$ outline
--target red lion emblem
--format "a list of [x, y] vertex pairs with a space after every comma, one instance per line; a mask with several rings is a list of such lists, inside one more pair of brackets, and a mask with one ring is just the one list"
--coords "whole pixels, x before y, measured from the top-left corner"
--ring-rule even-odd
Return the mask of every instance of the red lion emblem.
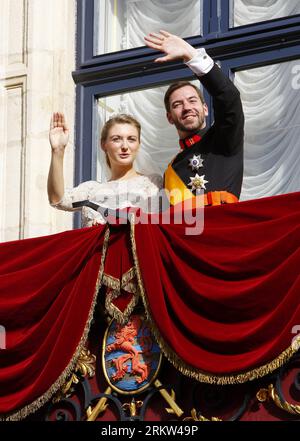
[[[124, 364], [129, 360], [131, 360], [131, 372], [135, 377], [137, 383], [141, 383], [148, 378], [150, 371], [150, 366], [147, 364], [140, 361], [139, 353], [144, 353], [149, 351], [149, 347], [139, 352], [134, 346], [134, 341], [140, 330], [142, 325], [142, 321], [140, 317], [135, 315], [130, 318], [130, 320], [124, 325], [117, 324], [115, 336], [115, 342], [106, 347], [106, 351], [109, 352], [116, 350], [120, 350], [126, 353], [112, 360], [116, 368], [116, 372], [112, 377], [113, 381], [118, 381], [124, 377], [128, 370], [128, 365]], [[141, 346], [144, 346], [148, 341], [147, 337], [143, 336], [141, 339]]]

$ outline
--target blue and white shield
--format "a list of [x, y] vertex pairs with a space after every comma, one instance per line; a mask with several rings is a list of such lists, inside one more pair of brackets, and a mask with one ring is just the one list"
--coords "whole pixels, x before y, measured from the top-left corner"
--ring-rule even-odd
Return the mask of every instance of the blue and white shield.
[[143, 390], [150, 386], [157, 376], [161, 363], [162, 355], [159, 347], [152, 335], [150, 329], [143, 316], [135, 314], [131, 316], [128, 322], [122, 325], [113, 320], [108, 327], [104, 337], [102, 357], [103, 370], [107, 381], [112, 388], [118, 392], [124, 394], [134, 394]]

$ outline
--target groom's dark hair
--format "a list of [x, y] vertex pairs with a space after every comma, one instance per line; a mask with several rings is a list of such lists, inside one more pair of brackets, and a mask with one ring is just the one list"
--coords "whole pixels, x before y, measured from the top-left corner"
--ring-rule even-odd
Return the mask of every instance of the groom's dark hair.
[[204, 105], [205, 101], [202, 93], [198, 87], [197, 87], [193, 84], [187, 81], [178, 81], [180, 82], [173, 83], [170, 85], [165, 94], [164, 99], [165, 108], [167, 112], [170, 112], [170, 97], [171, 95], [174, 91], [186, 86], [190, 86], [194, 88], [202, 103]]

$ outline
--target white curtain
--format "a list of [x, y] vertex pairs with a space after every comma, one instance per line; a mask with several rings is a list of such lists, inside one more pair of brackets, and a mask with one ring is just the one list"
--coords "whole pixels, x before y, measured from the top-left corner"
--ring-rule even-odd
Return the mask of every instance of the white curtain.
[[[299, 60], [246, 70], [235, 74], [235, 83], [241, 93], [246, 122], [245, 127], [245, 166], [243, 186], [241, 199], [251, 199], [296, 191], [300, 191], [300, 86], [299, 82], [300, 60]], [[234, 27], [292, 15], [300, 13], [300, 0], [233, 0], [233, 19]]]
[[264, 21], [294, 15], [300, 13], [300, 0], [231, 0], [232, 8], [233, 12], [232, 16], [233, 26], [240, 26]]
[[245, 117], [245, 168], [242, 194], [241, 199], [250, 199], [300, 190], [300, 90], [298, 89], [295, 72], [299, 72], [300, 60], [262, 67], [236, 73], [235, 82], [241, 93]]
[[[167, 86], [128, 93], [118, 97], [120, 102], [116, 103], [116, 98], [107, 98], [104, 103], [101, 98], [101, 107], [99, 107], [100, 127], [112, 113], [124, 112], [131, 114], [138, 119], [142, 127], [142, 135], [141, 150], [136, 163], [136, 168], [143, 173], [158, 173], [162, 175], [167, 165], [179, 150], [178, 137], [175, 127], [169, 124], [166, 118], [163, 99]], [[203, 0], [126, 0], [125, 16], [123, 18], [124, 39], [126, 43], [123, 47], [128, 49], [144, 45], [144, 36], [151, 32], [158, 32], [160, 28], [184, 37], [201, 34], [201, 13]], [[103, 153], [99, 151], [98, 164], [98, 179], [103, 181], [107, 179], [108, 171]], [[122, 17], [119, 17], [119, 22], [122, 22]], [[199, 80], [195, 82], [199, 87]]]
[[[251, 69], [236, 73], [234, 81], [241, 93], [246, 120], [245, 131], [245, 171], [241, 198], [245, 200], [300, 190], [300, 89], [300, 60]], [[137, 166], [140, 171], [146, 173], [158, 172], [162, 174], [168, 163], [178, 150], [178, 139], [176, 131], [166, 120], [163, 102], [163, 97], [166, 86], [126, 94], [122, 96], [108, 98], [103, 108], [103, 99], [99, 108], [101, 120], [105, 121], [112, 113], [121, 111], [131, 113], [142, 123], [142, 149]], [[143, 46], [143, 37], [147, 32], [165, 29], [182, 36], [195, 35], [200, 34], [199, 17], [202, 2], [181, 0], [147, 0], [127, 1], [126, 36], [127, 47]], [[277, 17], [297, 13], [300, 8], [300, 1], [288, 0], [268, 0], [263, 2], [256, 0], [234, 0], [234, 21], [236, 25], [275, 18], [274, 13]], [[106, 169], [104, 159], [101, 155], [99, 162], [101, 180], [105, 180]]]
[[127, 0], [127, 49], [144, 45], [144, 36], [151, 32], [157, 32], [161, 29], [163, 29], [181, 36], [187, 37], [201, 34], [201, 26], [202, 6], [203, 0]]

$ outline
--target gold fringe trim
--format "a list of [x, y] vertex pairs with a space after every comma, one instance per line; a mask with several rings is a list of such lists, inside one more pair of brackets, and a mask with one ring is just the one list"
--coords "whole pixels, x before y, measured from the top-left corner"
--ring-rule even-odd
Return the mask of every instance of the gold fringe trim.
[[119, 297], [120, 293], [120, 291], [118, 291], [114, 290], [106, 294], [105, 304], [105, 308], [108, 312], [112, 318], [114, 318], [117, 322], [121, 324], [125, 324], [128, 320], [130, 316], [138, 302], [139, 296], [134, 295], [128, 304], [123, 312], [113, 303], [113, 300], [118, 297]]
[[121, 284], [122, 288], [126, 290], [126, 285], [133, 279], [136, 274], [136, 271], [134, 266], [133, 266], [126, 272], [122, 275], [122, 282]]
[[135, 293], [139, 293], [138, 292], [137, 280], [130, 282], [126, 284], [127, 285], [123, 287], [124, 290], [130, 293], [137, 294]]
[[[136, 272], [134, 266], [127, 271], [127, 272], [123, 274], [121, 282], [117, 279], [109, 275], [104, 274], [103, 280], [103, 284], [107, 286], [111, 290], [106, 293], [105, 303], [105, 307], [111, 317], [121, 324], [125, 324], [128, 320], [138, 302], [139, 298], [139, 293], [136, 281], [131, 281], [135, 276]], [[113, 300], [120, 296], [120, 290], [122, 289], [134, 295], [123, 312], [113, 303]], [[118, 288], [113, 288], [116, 286]]]
[[121, 287], [120, 280], [112, 276], [105, 273], [103, 275], [103, 285], [104, 285], [114, 290], [120, 290], [120, 285]]
[[44, 394], [28, 405], [27, 405], [15, 412], [5, 416], [0, 416], [0, 421], [17, 421], [25, 418], [30, 414], [35, 412], [48, 402], [55, 393], [65, 384], [66, 380], [73, 372], [76, 366], [79, 357], [85, 345], [88, 335], [93, 317], [98, 291], [101, 285], [104, 268], [105, 259], [109, 237], [109, 228], [107, 227], [105, 232], [102, 251], [101, 261], [96, 283], [94, 295], [86, 324], [82, 336], [74, 354], [73, 355], [69, 363], [58, 378]]
[[131, 220], [131, 230], [130, 234], [132, 250], [139, 288], [149, 324], [150, 328], [164, 355], [173, 366], [183, 374], [196, 380], [201, 382], [219, 385], [238, 384], [243, 383], [257, 379], [267, 375], [284, 365], [297, 351], [296, 345], [291, 345], [272, 361], [261, 366], [248, 371], [230, 375], [213, 375], [195, 368], [181, 360], [178, 356], [163, 339], [151, 315], [150, 309], [145, 289], [143, 283], [136, 249], [134, 217], [132, 215]]
[[136, 271], [134, 267], [131, 267], [129, 270], [122, 275], [121, 281], [115, 277], [110, 275], [111, 274], [104, 273], [103, 276], [103, 285], [104, 285], [114, 290], [118, 290], [123, 289], [126, 291], [131, 292], [137, 292], [136, 285], [130, 282], [134, 277], [136, 275]]

